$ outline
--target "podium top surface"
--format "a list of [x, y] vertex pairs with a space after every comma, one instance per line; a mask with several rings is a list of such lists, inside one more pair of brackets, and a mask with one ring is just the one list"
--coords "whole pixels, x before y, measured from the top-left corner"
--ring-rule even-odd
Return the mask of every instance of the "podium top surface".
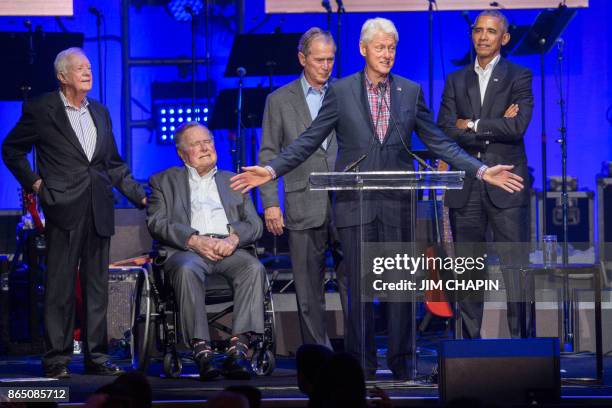
[[310, 174], [310, 190], [405, 190], [428, 189], [462, 189], [465, 176], [465, 171], [378, 171], [374, 172], [315, 172]]

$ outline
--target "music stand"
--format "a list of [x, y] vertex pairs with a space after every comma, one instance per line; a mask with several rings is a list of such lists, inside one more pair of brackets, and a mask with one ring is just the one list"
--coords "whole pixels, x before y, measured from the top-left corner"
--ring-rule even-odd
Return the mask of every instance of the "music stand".
[[[545, 10], [540, 13], [532, 25], [522, 41], [513, 52], [512, 55], [540, 55], [541, 81], [541, 93], [542, 97], [541, 108], [541, 142], [542, 190], [545, 198], [546, 196], [547, 163], [546, 146], [546, 128], [545, 123], [546, 113], [545, 92], [546, 94], [545, 81], [545, 54], [549, 52], [569, 22], [576, 15], [576, 10], [562, 6], [557, 8]], [[546, 209], [542, 208], [542, 218], [546, 221]], [[546, 235], [546, 223], [543, 223], [542, 235]]]
[[44, 33], [40, 31], [32, 32], [0, 32], [0, 55], [4, 56], [6, 62], [0, 65], [0, 75], [3, 79], [3, 85], [0, 89], [0, 100], [9, 101], [23, 101], [29, 97], [52, 91], [58, 88], [53, 65], [56, 55], [61, 51], [70, 47], [82, 47], [84, 38], [83, 33]]
[[274, 75], [298, 75], [303, 71], [297, 57], [297, 46], [302, 33], [276, 33], [274, 34], [242, 34], [235, 36], [225, 73], [225, 77], [237, 77], [237, 68], [242, 67], [246, 69], [246, 76], [268, 76], [270, 88], [272, 87], [272, 79]]
[[[238, 92], [238, 88], [228, 88], [220, 91], [213, 109], [209, 126], [211, 130], [224, 129], [235, 129], [236, 123], [234, 116], [237, 108]], [[256, 88], [243, 88], [243, 97], [244, 103], [242, 109], [245, 120], [246, 128], [256, 128], [261, 126], [266, 98], [269, 93], [269, 88], [258, 87]]]

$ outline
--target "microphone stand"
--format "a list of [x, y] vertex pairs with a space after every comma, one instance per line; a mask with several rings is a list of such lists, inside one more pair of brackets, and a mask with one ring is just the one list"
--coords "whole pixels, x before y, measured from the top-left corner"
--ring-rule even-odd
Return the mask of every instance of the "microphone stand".
[[547, 212], [546, 208], [547, 198], [547, 156], [546, 145], [547, 141], [546, 130], [546, 103], [545, 70], [545, 53], [546, 39], [542, 37], [538, 42], [541, 47], [540, 57], [541, 79], [541, 155], [542, 177], [542, 193], [543, 197], [542, 201], [543, 203], [541, 212], [542, 214], [542, 236], [547, 235]]
[[561, 145], [562, 159], [562, 194], [561, 192], [562, 210], [563, 243], [562, 252], [562, 261], [564, 266], [568, 265], [568, 203], [567, 180], [567, 140], [566, 117], [566, 103], [563, 94], [563, 73], [562, 69], [563, 57], [563, 49], [564, 43], [562, 38], [557, 41], [558, 56], [557, 58], [559, 74], [559, 95], [560, 117], [560, 138], [556, 141]]
[[99, 95], [100, 101], [104, 106], [105, 102], [104, 85], [103, 64], [102, 49], [101, 26], [102, 15], [98, 10], [95, 14], [96, 18], [96, 24], [97, 36], [96, 36], [98, 60], [98, 69], [99, 73], [98, 77], [99, 91]]
[[336, 0], [337, 8], [337, 30], [336, 53], [336, 77], [341, 79], [341, 71], [342, 73], [341, 66], [341, 26], [342, 14], [346, 12], [342, 0]]
[[[401, 131], [394, 116], [389, 103], [386, 97], [386, 86], [379, 82], [379, 89], [382, 98], [388, 110], [391, 121], [391, 125], [397, 133], [406, 152], [422, 166], [428, 170], [435, 171], [435, 169], [409, 149], [402, 136]], [[412, 334], [411, 343], [412, 351], [411, 362], [412, 368], [411, 379], [416, 380], [418, 373], [418, 368], [416, 334], [417, 329], [416, 322], [416, 304], [414, 291], [411, 291], [411, 326]], [[411, 232], [414, 233], [415, 229], [416, 203], [416, 196], [413, 189], [411, 192]], [[438, 218], [437, 201], [435, 194], [433, 195], [434, 215], [438, 235], [438, 239], [441, 243]], [[412, 237], [411, 251], [413, 256], [415, 255], [414, 240], [415, 237]], [[390, 132], [388, 137], [392, 136]]]
[[185, 10], [191, 17], [191, 52], [192, 56], [191, 69], [191, 108], [192, 112], [195, 112], [196, 98], [196, 74], [197, 70], [196, 53], [196, 22], [195, 20], [196, 14], [191, 6], [185, 6]]
[[429, 109], [433, 116], [433, 86], [434, 64], [434, 51], [433, 28], [433, 22], [434, 18], [433, 13], [433, 6], [436, 2], [436, 0], [428, 0], [429, 5], [428, 8], [429, 23], [428, 30], [429, 55], [428, 68], [429, 73], [428, 74], [429, 98]]
[[327, 31], [331, 31], [332, 17], [333, 11], [329, 0], [323, 0], [321, 3], [322, 7], [326, 9], [327, 15]]
[[243, 81], [244, 75], [246, 74], [246, 70], [242, 67], [237, 68], [237, 72], [239, 79], [238, 85], [237, 106], [237, 121], [236, 140], [235, 147], [233, 152], [235, 165], [235, 170], [238, 174], [241, 170], [241, 168], [244, 163], [243, 159], [244, 151], [244, 139], [242, 129], [242, 113]]

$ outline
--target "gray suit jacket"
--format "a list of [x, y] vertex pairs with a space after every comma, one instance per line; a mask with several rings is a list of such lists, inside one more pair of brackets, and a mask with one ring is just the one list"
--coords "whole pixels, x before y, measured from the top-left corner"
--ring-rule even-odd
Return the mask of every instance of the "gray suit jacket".
[[[187, 241], [191, 235], [199, 233], [206, 233], [206, 231], [197, 231], [191, 227], [191, 203], [187, 167], [173, 167], [149, 177], [149, 182], [151, 189], [151, 195], [148, 202], [147, 215], [147, 224], [152, 237], [159, 242], [168, 253], [168, 257], [179, 251], [187, 250]], [[220, 170], [215, 174], [215, 179], [221, 200], [227, 216], [230, 228], [239, 236], [239, 248], [251, 244], [261, 237], [262, 231], [262, 223], [255, 209], [249, 194], [242, 194], [231, 189], [229, 179], [236, 174]]]
[[[322, 172], [333, 171], [338, 148], [334, 130], [327, 150], [321, 146], [307, 159], [293, 170], [284, 175], [285, 221], [287, 229], [301, 230], [322, 226], [328, 215], [328, 193], [324, 191], [310, 191], [308, 184], [310, 172]], [[260, 164], [265, 165], [277, 156], [309, 127], [312, 121], [299, 78], [269, 94], [266, 101], [262, 129], [262, 139], [259, 155]], [[263, 208], [279, 206], [278, 187], [278, 181], [273, 181], [260, 187]]]

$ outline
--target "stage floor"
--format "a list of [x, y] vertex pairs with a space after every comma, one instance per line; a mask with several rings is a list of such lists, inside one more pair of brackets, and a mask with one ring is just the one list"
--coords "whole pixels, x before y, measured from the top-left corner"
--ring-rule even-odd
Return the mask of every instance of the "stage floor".
[[[199, 382], [195, 366], [191, 361], [185, 360], [182, 377], [175, 379], [162, 378], [161, 362], [154, 360], [148, 372], [148, 378], [153, 388], [153, 398], [157, 406], [190, 406], [200, 404], [212, 395], [230, 385], [247, 384], [259, 388], [263, 395], [265, 407], [293, 407], [306, 406], [306, 399], [296, 386], [295, 360], [291, 358], [278, 358], [276, 370], [269, 377], [256, 377], [249, 381], [231, 381], [220, 378], [209, 382]], [[69, 387], [70, 405], [82, 403], [99, 387], [113, 381], [113, 377], [83, 375], [82, 356], [76, 355], [69, 367], [73, 376], [66, 380], [50, 380], [41, 377], [41, 366], [39, 356], [5, 356], [0, 358], [0, 387]], [[434, 406], [438, 404], [438, 386], [424, 381], [411, 382], [401, 382], [393, 381], [388, 371], [379, 370], [376, 380], [367, 382], [368, 387], [377, 386], [386, 390], [394, 401], [394, 406]], [[562, 388], [563, 406], [612, 406], [612, 358], [608, 357], [604, 361], [605, 374], [603, 385], [585, 385], [564, 383]], [[594, 375], [594, 357], [588, 353], [576, 355], [563, 355], [561, 359], [562, 377], [590, 377]], [[433, 368], [436, 358], [433, 353], [424, 351], [419, 359], [419, 375], [426, 378]], [[118, 360], [119, 365], [126, 370], [131, 366], [129, 360]]]

